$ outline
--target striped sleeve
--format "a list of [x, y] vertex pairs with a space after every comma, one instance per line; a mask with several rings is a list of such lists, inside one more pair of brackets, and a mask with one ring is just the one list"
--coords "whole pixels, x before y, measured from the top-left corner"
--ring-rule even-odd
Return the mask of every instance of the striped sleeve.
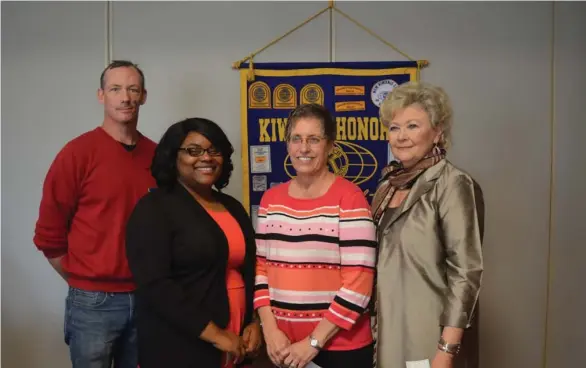
[[266, 233], [267, 211], [266, 201], [263, 197], [260, 204], [257, 219], [256, 240], [255, 238], [257, 251], [256, 252], [257, 257], [255, 283], [254, 299], [253, 304], [255, 310], [264, 306], [270, 306], [270, 302], [268, 280], [266, 266], [267, 245], [263, 235]]
[[368, 203], [361, 192], [354, 192], [342, 199], [340, 207], [339, 240], [342, 284], [324, 317], [344, 330], [350, 330], [367, 308], [373, 288], [374, 271], [376, 254], [376, 233]]

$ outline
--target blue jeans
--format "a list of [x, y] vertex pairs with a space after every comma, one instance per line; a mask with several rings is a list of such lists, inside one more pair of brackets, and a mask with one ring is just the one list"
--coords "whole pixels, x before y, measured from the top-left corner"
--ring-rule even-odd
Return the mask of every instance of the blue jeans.
[[134, 322], [134, 295], [130, 293], [118, 293], [87, 291], [70, 287], [66, 301], [66, 307], [64, 328], [65, 342], [69, 346], [72, 368], [137, 368], [138, 362], [137, 334]]

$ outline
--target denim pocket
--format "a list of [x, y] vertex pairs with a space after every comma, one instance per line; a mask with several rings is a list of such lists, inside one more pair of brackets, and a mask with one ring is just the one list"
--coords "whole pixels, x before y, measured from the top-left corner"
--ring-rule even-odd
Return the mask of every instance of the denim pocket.
[[71, 295], [71, 303], [77, 306], [94, 308], [100, 306], [106, 302], [108, 295], [106, 292], [96, 291], [87, 291], [79, 289], [73, 289]]

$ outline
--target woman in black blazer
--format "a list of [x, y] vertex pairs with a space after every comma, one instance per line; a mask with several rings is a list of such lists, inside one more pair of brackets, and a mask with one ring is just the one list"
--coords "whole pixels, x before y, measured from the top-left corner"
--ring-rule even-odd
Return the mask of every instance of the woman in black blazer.
[[221, 128], [212, 121], [199, 118], [191, 118], [172, 125], [163, 136], [156, 150], [151, 169], [158, 186], [138, 202], [127, 224], [126, 247], [129, 265], [136, 283], [136, 318], [140, 368], [182, 368], [195, 367], [210, 368], [231, 367], [256, 353], [261, 344], [261, 333], [258, 319], [253, 314], [253, 294], [256, 250], [252, 225], [247, 213], [236, 199], [219, 191], [228, 184], [233, 167], [231, 159], [233, 148]]

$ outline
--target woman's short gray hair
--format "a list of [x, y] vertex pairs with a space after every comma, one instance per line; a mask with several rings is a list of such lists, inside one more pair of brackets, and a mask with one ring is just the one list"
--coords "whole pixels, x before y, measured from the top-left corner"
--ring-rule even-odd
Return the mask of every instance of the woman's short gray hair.
[[407, 82], [396, 87], [387, 96], [380, 107], [380, 118], [384, 125], [388, 127], [396, 112], [411, 105], [416, 104], [420, 106], [428, 114], [432, 127], [439, 127], [443, 132], [438, 145], [443, 148], [447, 149], [451, 143], [451, 131], [453, 110], [448, 95], [442, 88], [423, 82]]

